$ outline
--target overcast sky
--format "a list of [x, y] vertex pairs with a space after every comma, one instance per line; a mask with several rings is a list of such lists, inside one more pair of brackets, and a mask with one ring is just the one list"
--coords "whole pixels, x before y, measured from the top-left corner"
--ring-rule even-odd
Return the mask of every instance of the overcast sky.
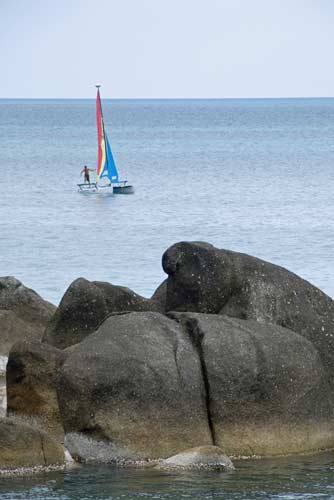
[[0, 0], [0, 48], [1, 66], [0, 97], [95, 97], [93, 85], [97, 82], [103, 83], [103, 97], [126, 98], [190, 98], [310, 96], [334, 96], [334, 0]]

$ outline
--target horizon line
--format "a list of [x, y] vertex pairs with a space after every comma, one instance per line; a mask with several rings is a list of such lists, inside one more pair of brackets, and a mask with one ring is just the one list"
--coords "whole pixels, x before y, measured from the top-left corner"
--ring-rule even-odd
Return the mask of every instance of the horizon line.
[[[261, 97], [109, 97], [103, 96], [103, 100], [107, 99], [116, 100], [145, 100], [158, 101], [164, 100], [168, 101], [175, 100], [211, 100], [215, 101], [220, 100], [271, 100], [294, 99], [330, 99], [334, 98], [334, 96], [283, 96]], [[95, 97], [0, 97], [0, 100], [79, 100], [95, 100]]]

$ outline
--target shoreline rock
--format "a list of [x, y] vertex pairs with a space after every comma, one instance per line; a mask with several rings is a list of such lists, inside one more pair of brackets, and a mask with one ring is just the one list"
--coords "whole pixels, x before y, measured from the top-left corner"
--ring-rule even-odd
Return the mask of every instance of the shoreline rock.
[[[196, 446], [199, 441], [204, 444], [212, 444], [211, 432], [208, 426], [204, 387], [198, 358], [191, 341], [176, 322], [159, 313], [145, 312], [134, 312], [120, 316], [109, 316], [99, 329], [74, 348], [60, 370], [57, 385], [58, 399], [65, 432], [79, 434], [101, 441], [111, 441], [110, 459], [129, 459], [133, 460], [165, 457], [178, 451], [181, 446], [186, 448]], [[73, 456], [71, 446], [67, 444], [70, 451]]]
[[254, 320], [260, 323], [275, 324], [289, 329], [303, 336], [313, 343], [330, 373], [334, 385], [334, 301], [310, 283], [284, 268], [249, 255], [217, 248], [205, 242], [180, 242], [167, 249], [162, 260], [164, 270], [168, 275], [166, 291], [166, 311], [190, 312], [223, 315], [246, 320]]
[[0, 418], [0, 469], [5, 470], [24, 468], [30, 468], [42, 466], [64, 465], [64, 454], [63, 447], [54, 441], [45, 433], [28, 425], [21, 423], [9, 418]]
[[66, 358], [66, 352], [38, 341], [21, 341], [13, 345], [9, 354], [6, 376], [7, 394], [7, 415], [32, 424], [43, 430], [58, 440], [63, 441], [63, 430], [56, 390], [56, 379], [58, 370]]
[[232, 471], [236, 469], [229, 457], [224, 453], [222, 449], [216, 446], [201, 446], [186, 450], [162, 461], [154, 467], [163, 470], [201, 470], [224, 471]]
[[56, 307], [43, 299], [37, 293], [23, 285], [20, 281], [13, 277], [0, 277], [0, 356], [7, 356], [11, 347], [16, 341], [23, 340], [40, 340], [44, 332], [45, 328], [55, 311]]
[[83, 278], [78, 278], [69, 286], [64, 295], [55, 314], [47, 327], [42, 341], [60, 349], [63, 349], [81, 342], [89, 335], [98, 329], [100, 325], [110, 314], [135, 311], [154, 311], [158, 312], [162, 309], [158, 302], [140, 296], [128, 288], [114, 285], [105, 282], [89, 281]]
[[[180, 242], [167, 249], [163, 257], [163, 267], [169, 276], [148, 300], [125, 288], [102, 282], [93, 282], [80, 278], [70, 285], [55, 313], [53, 307], [13, 278], [0, 278], [0, 351], [7, 352], [6, 342], [13, 343], [18, 334], [19, 340], [11, 349], [7, 366], [8, 412], [16, 415], [15, 432], [26, 432], [37, 454], [39, 449], [35, 442], [43, 429], [55, 437], [60, 447], [64, 438], [72, 457], [81, 462], [110, 463], [120, 466], [194, 467], [200, 469], [214, 464], [214, 457], [279, 456], [334, 448], [334, 302], [314, 286], [283, 268], [244, 254], [218, 249], [204, 242]], [[0, 449], [11, 435], [0, 430]], [[29, 419], [36, 427], [23, 426], [18, 419]], [[10, 419], [0, 419], [2, 429], [9, 425]], [[5, 364], [5, 358], [0, 358], [0, 377]]]

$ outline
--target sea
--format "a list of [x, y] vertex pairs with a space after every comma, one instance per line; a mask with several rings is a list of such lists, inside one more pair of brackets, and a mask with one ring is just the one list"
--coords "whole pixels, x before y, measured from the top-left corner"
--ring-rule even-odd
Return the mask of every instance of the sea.
[[[14, 276], [52, 303], [58, 304], [70, 283], [79, 277], [126, 286], [148, 298], [165, 278], [161, 264], [162, 253], [172, 244], [181, 241], [206, 241], [218, 247], [254, 255], [289, 269], [334, 297], [334, 98], [284, 99], [151, 100], [118, 100], [102, 99], [105, 126], [120, 176], [133, 184], [136, 194], [105, 197], [79, 194], [77, 185], [82, 179], [80, 172], [85, 164], [94, 170], [97, 162], [97, 138], [94, 100], [18, 99], [0, 99], [0, 276]], [[237, 464], [237, 471], [226, 474], [172, 474], [155, 471], [114, 469], [110, 466], [87, 466], [56, 473], [0, 479], [0, 499], [173, 499], [188, 498], [209, 499], [293, 499], [334, 498], [334, 464], [331, 452], [313, 456], [244, 461]]]

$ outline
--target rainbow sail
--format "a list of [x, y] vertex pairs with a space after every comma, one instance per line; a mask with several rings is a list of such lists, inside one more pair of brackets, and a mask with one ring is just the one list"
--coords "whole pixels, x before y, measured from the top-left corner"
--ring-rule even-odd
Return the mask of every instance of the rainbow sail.
[[100, 181], [102, 177], [107, 177], [111, 183], [115, 183], [119, 182], [118, 174], [108, 139], [108, 138], [105, 132], [103, 116], [100, 95], [99, 88], [97, 89], [96, 108], [97, 127], [98, 141], [98, 153], [97, 176], [97, 181]]

